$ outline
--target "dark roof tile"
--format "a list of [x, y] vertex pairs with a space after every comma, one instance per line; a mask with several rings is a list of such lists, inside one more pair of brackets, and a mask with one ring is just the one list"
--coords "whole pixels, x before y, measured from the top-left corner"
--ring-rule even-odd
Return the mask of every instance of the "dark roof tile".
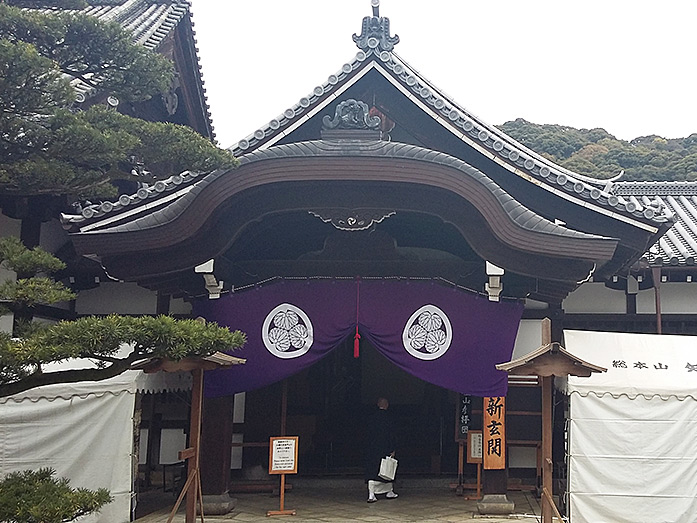
[[669, 265], [674, 266], [693, 266], [697, 257], [697, 182], [661, 181], [644, 181], [640, 182], [615, 182], [612, 188], [613, 194], [635, 200], [646, 210], [661, 206], [665, 207], [664, 214], [675, 216], [676, 222], [663, 237], [645, 253], [644, 258], [651, 266]]

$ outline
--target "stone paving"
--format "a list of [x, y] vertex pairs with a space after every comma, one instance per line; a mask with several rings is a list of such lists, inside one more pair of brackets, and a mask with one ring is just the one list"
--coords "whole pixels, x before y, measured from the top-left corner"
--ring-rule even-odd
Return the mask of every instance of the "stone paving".
[[[388, 500], [381, 496], [376, 503], [368, 504], [362, 483], [358, 480], [355, 485], [338, 488], [329, 488], [321, 486], [295, 486], [285, 496], [285, 509], [296, 510], [296, 516], [266, 516], [267, 510], [280, 510], [280, 499], [278, 494], [262, 493], [246, 493], [233, 495], [237, 500], [236, 508], [229, 514], [222, 516], [206, 516], [205, 521], [269, 522], [272, 518], [298, 522], [347, 522], [351, 521], [366, 522], [463, 522], [498, 523], [517, 521], [539, 522], [539, 503], [532, 492], [509, 492], [509, 498], [516, 503], [515, 513], [510, 516], [484, 516], [478, 514], [476, 501], [466, 499], [448, 488], [408, 488], [394, 489], [400, 494], [398, 499]], [[137, 523], [165, 523], [173, 503], [169, 507], [139, 519]], [[180, 512], [175, 516], [174, 523], [184, 523], [184, 515]]]

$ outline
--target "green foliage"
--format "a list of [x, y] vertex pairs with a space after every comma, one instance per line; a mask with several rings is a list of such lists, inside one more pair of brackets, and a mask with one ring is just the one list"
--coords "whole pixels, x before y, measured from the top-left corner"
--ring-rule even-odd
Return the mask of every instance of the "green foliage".
[[43, 331], [33, 338], [26, 341], [24, 349], [39, 355], [42, 361], [58, 361], [71, 357], [107, 358], [115, 355], [123, 344], [133, 345], [133, 354], [139, 359], [158, 357], [179, 360], [185, 357], [209, 355], [217, 351], [222, 351], [241, 346], [245, 341], [244, 335], [238, 331], [232, 332], [213, 323], [208, 323], [187, 319], [178, 320], [168, 316], [156, 316], [129, 317], [114, 315], [103, 317], [86, 317], [73, 321], [63, 321]]
[[[178, 360], [188, 357], [206, 356], [218, 351], [230, 351], [243, 345], [246, 341], [245, 335], [237, 330], [233, 332], [214, 323], [187, 319], [179, 320], [166, 316], [127, 317], [115, 315], [104, 317], [87, 317], [37, 328], [31, 321], [31, 315], [24, 314], [23, 321], [15, 324], [14, 337], [0, 332], [0, 396], [10, 395], [39, 386], [54, 383], [107, 379], [128, 370], [133, 363], [151, 358], [163, 358]], [[73, 299], [75, 294], [61, 284], [46, 277], [35, 276], [41, 272], [49, 273], [63, 268], [62, 262], [39, 248], [29, 250], [16, 238], [0, 239], [0, 262], [17, 271], [22, 270], [28, 277], [0, 284], [0, 300], [7, 301], [9, 310], [24, 313], [39, 302], [48, 304]], [[88, 358], [97, 363], [97, 368], [73, 371], [42, 372], [42, 366], [71, 358]]]
[[72, 489], [67, 478], [55, 478], [55, 469], [43, 468], [36, 471], [29, 470], [10, 473], [0, 481], [0, 521], [11, 523], [58, 523], [74, 520], [81, 516], [95, 512], [113, 500], [108, 490], [101, 488], [95, 491], [83, 488]]
[[51, 254], [38, 247], [31, 249], [26, 248], [17, 237], [5, 237], [0, 240], [0, 264], [6, 268], [15, 271], [20, 277], [16, 280], [10, 280], [0, 283], [0, 300], [6, 304], [0, 307], [0, 315], [8, 310], [15, 312], [24, 311], [38, 304], [51, 304], [74, 299], [76, 295], [62, 284], [47, 277], [39, 277], [38, 274], [51, 274], [64, 268], [65, 264]]
[[[218, 351], [229, 351], [244, 345], [247, 337], [239, 331], [232, 331], [216, 324], [187, 319], [178, 320], [167, 316], [128, 317], [111, 315], [104, 317], [86, 317], [73, 321], [63, 321], [35, 332], [22, 339], [0, 338], [0, 396], [12, 394], [37, 386], [65, 381], [65, 376], [70, 376], [70, 381], [97, 380], [114, 376], [128, 369], [133, 363], [151, 358], [163, 358], [178, 360], [188, 357], [206, 356]], [[59, 362], [71, 358], [88, 358], [97, 362], [99, 368], [94, 370], [41, 373], [41, 366], [53, 362]], [[124, 346], [130, 346], [129, 350], [123, 352]]]
[[29, 249], [23, 244], [19, 238], [13, 237], [0, 238], [0, 264], [2, 264], [8, 269], [22, 275], [34, 275], [40, 273], [52, 274], [65, 268], [65, 264], [54, 256], [39, 247]]
[[6, 147], [5, 161], [0, 161], [0, 190], [22, 194], [61, 194], [68, 193], [113, 195], [113, 188], [106, 183], [110, 180], [131, 177], [132, 158], [143, 159], [151, 176], [155, 178], [165, 178], [185, 170], [210, 171], [219, 168], [233, 168], [238, 162], [228, 151], [215, 147], [211, 142], [188, 127], [169, 123], [150, 122], [126, 116], [105, 106], [97, 105], [85, 111], [76, 113], [60, 110], [35, 129], [32, 147]]
[[12, 301], [13, 305], [10, 309], [26, 307], [32, 307], [38, 304], [52, 304], [71, 300], [75, 298], [75, 294], [60, 283], [45, 277], [34, 277], [30, 278], [22, 278], [15, 281], [6, 281], [0, 285], [0, 300]]
[[85, 111], [74, 111], [75, 92], [66, 78], [76, 78], [104, 94], [113, 94], [125, 102], [141, 101], [168, 90], [173, 76], [172, 64], [163, 57], [131, 42], [130, 35], [115, 23], [105, 23], [79, 13], [26, 11], [0, 3], [0, 193], [22, 195], [49, 194], [68, 194], [75, 197], [112, 196], [116, 193], [111, 180], [129, 178], [136, 160], [155, 178], [164, 178], [185, 170], [207, 171], [236, 166], [236, 161], [229, 152], [218, 148], [208, 140], [187, 127], [167, 123], [149, 122], [123, 115], [103, 105], [96, 105]]
[[0, 91], [2, 95], [0, 102], [3, 113], [2, 130], [6, 132], [13, 129], [10, 125], [17, 125], [17, 131], [24, 128], [22, 120], [17, 119], [49, 115], [56, 109], [74, 101], [74, 93], [67, 79], [53, 61], [39, 54], [33, 45], [23, 42], [11, 42], [5, 39], [0, 39]]
[[129, 34], [123, 30], [119, 24], [102, 22], [93, 17], [75, 13], [57, 12], [46, 14], [41, 12], [25, 11], [0, 4], [0, 36], [7, 42], [13, 44], [30, 44], [44, 57], [52, 61], [61, 72], [81, 80], [87, 84], [113, 94], [125, 101], [135, 101], [148, 99], [153, 95], [168, 90], [173, 74], [172, 64], [164, 57], [132, 43]]
[[577, 129], [567, 126], [534, 124], [521, 119], [504, 123], [500, 129], [527, 147], [543, 155], [562, 166], [580, 174], [602, 179], [610, 178], [624, 171], [623, 180], [663, 180], [688, 181], [697, 180], [697, 133], [686, 138], [666, 139], [655, 135], [636, 138], [630, 141], [619, 140], [602, 129]]

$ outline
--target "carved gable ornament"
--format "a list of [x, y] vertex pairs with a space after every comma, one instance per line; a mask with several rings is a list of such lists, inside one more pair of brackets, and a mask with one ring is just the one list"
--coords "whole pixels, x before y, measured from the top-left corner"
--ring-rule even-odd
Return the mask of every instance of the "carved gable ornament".
[[337, 105], [333, 119], [329, 115], [325, 115], [323, 119], [323, 128], [332, 130], [336, 129], [369, 130], [378, 130], [381, 122], [380, 116], [371, 115], [368, 106], [365, 102], [349, 99]]

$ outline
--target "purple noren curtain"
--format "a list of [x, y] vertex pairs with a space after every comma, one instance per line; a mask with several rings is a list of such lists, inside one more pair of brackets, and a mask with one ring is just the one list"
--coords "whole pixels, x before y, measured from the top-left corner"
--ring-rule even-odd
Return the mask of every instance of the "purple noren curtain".
[[416, 377], [453, 391], [479, 396], [503, 396], [507, 390], [507, 374], [495, 369], [495, 364], [510, 361], [523, 307], [519, 302], [491, 302], [487, 298], [430, 281], [358, 280], [283, 280], [276, 283], [225, 296], [217, 300], [201, 300], [195, 303], [194, 312], [208, 320], [247, 333], [247, 344], [233, 354], [247, 360], [247, 364], [206, 373], [205, 385], [207, 397], [224, 396], [269, 385], [310, 366], [326, 355], [354, 332], [357, 323], [362, 337], [368, 340], [391, 362]]

